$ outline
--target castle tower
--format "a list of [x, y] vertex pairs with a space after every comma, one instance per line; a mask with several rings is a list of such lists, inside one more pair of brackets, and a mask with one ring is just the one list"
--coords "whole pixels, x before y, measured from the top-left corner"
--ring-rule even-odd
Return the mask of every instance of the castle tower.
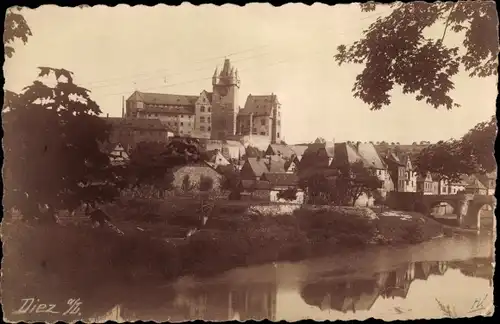
[[228, 136], [235, 135], [236, 131], [237, 116], [239, 111], [238, 96], [240, 82], [237, 71], [232, 67], [229, 59], [225, 59], [223, 67], [218, 76], [216, 68], [212, 81], [213, 90], [212, 117], [211, 139], [224, 139]]

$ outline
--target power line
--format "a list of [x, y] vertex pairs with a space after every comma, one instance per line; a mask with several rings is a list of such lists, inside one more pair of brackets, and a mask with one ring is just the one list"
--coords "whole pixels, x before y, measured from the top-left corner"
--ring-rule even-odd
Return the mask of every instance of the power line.
[[[107, 79], [91, 82], [86, 84], [86, 86], [90, 86], [95, 84], [104, 83], [108, 83], [93, 88], [95, 89], [107, 87], [115, 83], [110, 83], [107, 81], [118, 80], [122, 80], [142, 76], [150, 75], [154, 73], [165, 73], [173, 69], [159, 69], [151, 72], [138, 73], [130, 76], [118, 77]], [[190, 65], [217, 60], [224, 58], [233, 56], [244, 53], [256, 51], [254, 50], [258, 49], [268, 47], [274, 44], [274, 42], [270, 42], [263, 45], [256, 46], [239, 51], [237, 51], [224, 55], [216, 56], [201, 60], [190, 64]], [[383, 14], [388, 13], [393, 11], [393, 9], [390, 9], [383, 12], [367, 16], [359, 19], [361, 21], [372, 18], [377, 16], [381, 17]], [[243, 61], [254, 58], [254, 56], [249, 57], [234, 61], [235, 62]], [[201, 71], [205, 70], [212, 69], [212, 68], [199, 68], [191, 72]], [[184, 71], [172, 74], [169, 76], [175, 75], [184, 74], [185, 70]], [[160, 76], [153, 76], [143, 79], [148, 80]], [[331, 28], [327, 31], [339, 31], [335, 28]], [[266, 55], [266, 51], [264, 54], [258, 55], [261, 56]], [[291, 40], [294, 37], [290, 37]]]

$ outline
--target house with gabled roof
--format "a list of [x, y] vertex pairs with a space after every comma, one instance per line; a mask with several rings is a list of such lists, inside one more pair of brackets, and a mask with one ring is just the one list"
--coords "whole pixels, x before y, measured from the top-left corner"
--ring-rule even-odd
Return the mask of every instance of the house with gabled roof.
[[476, 177], [487, 189], [487, 195], [493, 195], [495, 194], [496, 184], [497, 175], [497, 171], [495, 169], [495, 171], [484, 174], [477, 174]]
[[295, 154], [295, 152], [288, 145], [280, 144], [270, 144], [265, 152], [266, 157], [267, 156], [277, 156], [288, 160], [293, 158]]
[[263, 174], [268, 172], [281, 173], [285, 173], [285, 163], [287, 162], [280, 158], [276, 157], [269, 157], [265, 158], [255, 157], [250, 157], [252, 158], [247, 158], [240, 172], [241, 179], [246, 180], [260, 180]]
[[307, 145], [292, 145], [289, 147], [293, 150], [298, 161], [299, 163], [308, 147]]
[[110, 163], [113, 165], [122, 165], [126, 164], [129, 160], [130, 159], [129, 155], [129, 151], [120, 143], [115, 143], [107, 142], [100, 145], [100, 150], [109, 155]]
[[281, 143], [281, 104], [275, 94], [267, 95], [255, 95], [249, 94], [247, 98], [244, 106], [239, 112], [237, 118], [237, 134], [243, 136], [267, 138], [270, 143]]
[[220, 150], [216, 149], [211, 151], [206, 152], [207, 158], [206, 162], [212, 167], [215, 169], [220, 166], [225, 166], [230, 164], [229, 160], [222, 154]]
[[417, 192], [421, 192], [425, 195], [433, 195], [434, 193], [433, 183], [434, 183], [432, 176], [430, 172], [427, 172], [426, 176], [424, 177], [420, 175], [417, 175]]
[[111, 126], [111, 132], [109, 138], [109, 143], [119, 143], [128, 149], [135, 147], [138, 143], [147, 141], [148, 142], [167, 142], [174, 134], [170, 128], [163, 125], [159, 119], [147, 119], [129, 118], [103, 117], [104, 121]]
[[[261, 178], [262, 181], [266, 181], [270, 183], [270, 201], [275, 202], [291, 203], [304, 204], [304, 192], [298, 187], [299, 179], [297, 175], [289, 173], [273, 172], [268, 172], [263, 174]], [[289, 200], [280, 198], [280, 194], [287, 190], [294, 190], [296, 194], [296, 198], [293, 200]]]

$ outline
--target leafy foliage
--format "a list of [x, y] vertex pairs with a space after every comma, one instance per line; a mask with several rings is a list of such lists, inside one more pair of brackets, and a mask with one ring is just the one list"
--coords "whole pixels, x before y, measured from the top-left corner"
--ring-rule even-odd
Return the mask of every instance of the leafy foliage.
[[382, 187], [382, 184], [376, 175], [373, 169], [365, 167], [361, 161], [345, 165], [338, 168], [339, 173], [335, 181], [335, 185], [332, 189], [332, 201], [338, 205], [346, 205], [350, 202], [353, 206], [358, 199], [363, 193], [370, 197], [373, 196], [373, 193]]
[[157, 142], [141, 142], [134, 148], [130, 155], [130, 159], [127, 168], [128, 178], [131, 186], [136, 188], [145, 185], [151, 186], [160, 192], [170, 189], [174, 179], [173, 174], [173, 168], [191, 163], [194, 163], [204, 158], [204, 152], [196, 139], [175, 137], [167, 143]]
[[[380, 17], [365, 30], [363, 38], [348, 46], [340, 45], [334, 58], [340, 65], [344, 63], [364, 64], [365, 68], [357, 77], [353, 88], [354, 96], [369, 104], [371, 110], [378, 110], [391, 103], [389, 91], [396, 85], [401, 86], [404, 94], [415, 94], [415, 98], [437, 108], [444, 106], [448, 109], [459, 106], [448, 93], [455, 88], [452, 77], [458, 73], [461, 65], [473, 77], [484, 77], [495, 75], [497, 70], [498, 38], [497, 28], [498, 20], [494, 2], [489, 1], [462, 1], [458, 2], [415, 2], [405, 3], [399, 2], [391, 4], [393, 11], [385, 17]], [[448, 47], [443, 41], [448, 31], [463, 34], [463, 44], [465, 51], [461, 52], [458, 47]], [[426, 38], [423, 33], [430, 27], [436, 28], [441, 25], [444, 30], [440, 38]], [[376, 11], [376, 5], [372, 2], [361, 6], [362, 11]]]
[[13, 42], [17, 39], [21, 40], [26, 45], [29, 36], [32, 36], [32, 33], [24, 17], [20, 14], [14, 11], [15, 10], [19, 11], [22, 9], [19, 7], [8, 9], [5, 17], [4, 30], [4, 47], [5, 55], [9, 58], [13, 57], [15, 50], [13, 46]]
[[190, 179], [190, 177], [187, 173], [186, 175], [184, 175], [182, 183], [181, 188], [182, 191], [187, 193], [188, 192], [192, 191], [194, 188], [194, 187]]
[[201, 175], [200, 178], [199, 186], [199, 190], [202, 191], [207, 192], [213, 189], [214, 185], [214, 181], [213, 178], [207, 176]]
[[365, 167], [362, 162], [356, 162], [351, 164], [341, 165], [334, 169], [330, 168], [311, 169], [306, 172], [302, 171], [299, 176], [300, 178], [299, 185], [308, 192], [308, 196], [312, 203], [317, 204], [333, 203], [337, 205], [345, 205], [354, 204], [359, 197], [363, 194], [372, 196], [373, 192], [381, 188], [381, 182], [377, 177], [372, 169]]
[[72, 73], [63, 69], [41, 67], [39, 77], [54, 76], [57, 81], [55, 87], [49, 87], [39, 80], [35, 81], [18, 95], [13, 96], [8, 108], [3, 110], [5, 166], [5, 207], [19, 209], [26, 217], [37, 217], [40, 206], [48, 206], [50, 211], [62, 209], [74, 210], [83, 203], [92, 205], [114, 199], [123, 185], [122, 168], [111, 165], [108, 154], [101, 150], [101, 145], [109, 136], [109, 126], [98, 116], [101, 112], [99, 107], [90, 97], [89, 91], [73, 83]]
[[420, 175], [425, 176], [429, 172], [439, 175], [441, 179], [455, 181], [463, 174], [484, 173], [493, 171], [496, 167], [496, 162], [493, 153], [497, 129], [495, 115], [487, 122], [483, 122], [478, 124], [459, 140], [440, 141], [436, 144], [429, 146], [420, 152], [416, 159], [416, 165], [417, 171]]

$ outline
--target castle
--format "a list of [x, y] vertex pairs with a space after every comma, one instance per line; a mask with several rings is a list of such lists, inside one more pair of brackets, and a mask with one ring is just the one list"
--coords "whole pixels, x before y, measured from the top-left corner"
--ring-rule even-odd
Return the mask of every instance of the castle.
[[273, 143], [281, 143], [281, 106], [276, 95], [248, 95], [243, 109], [239, 104], [239, 97], [240, 81], [237, 69], [232, 66], [229, 59], [225, 59], [223, 67], [219, 74], [218, 68], [216, 68], [212, 78], [212, 93], [204, 90], [198, 95], [184, 95], [151, 93], [136, 91], [126, 100], [126, 111], [122, 112], [123, 117], [132, 118], [138, 118], [159, 119], [163, 125], [177, 135], [198, 138], [218, 140], [240, 140], [244, 138], [256, 138]]

